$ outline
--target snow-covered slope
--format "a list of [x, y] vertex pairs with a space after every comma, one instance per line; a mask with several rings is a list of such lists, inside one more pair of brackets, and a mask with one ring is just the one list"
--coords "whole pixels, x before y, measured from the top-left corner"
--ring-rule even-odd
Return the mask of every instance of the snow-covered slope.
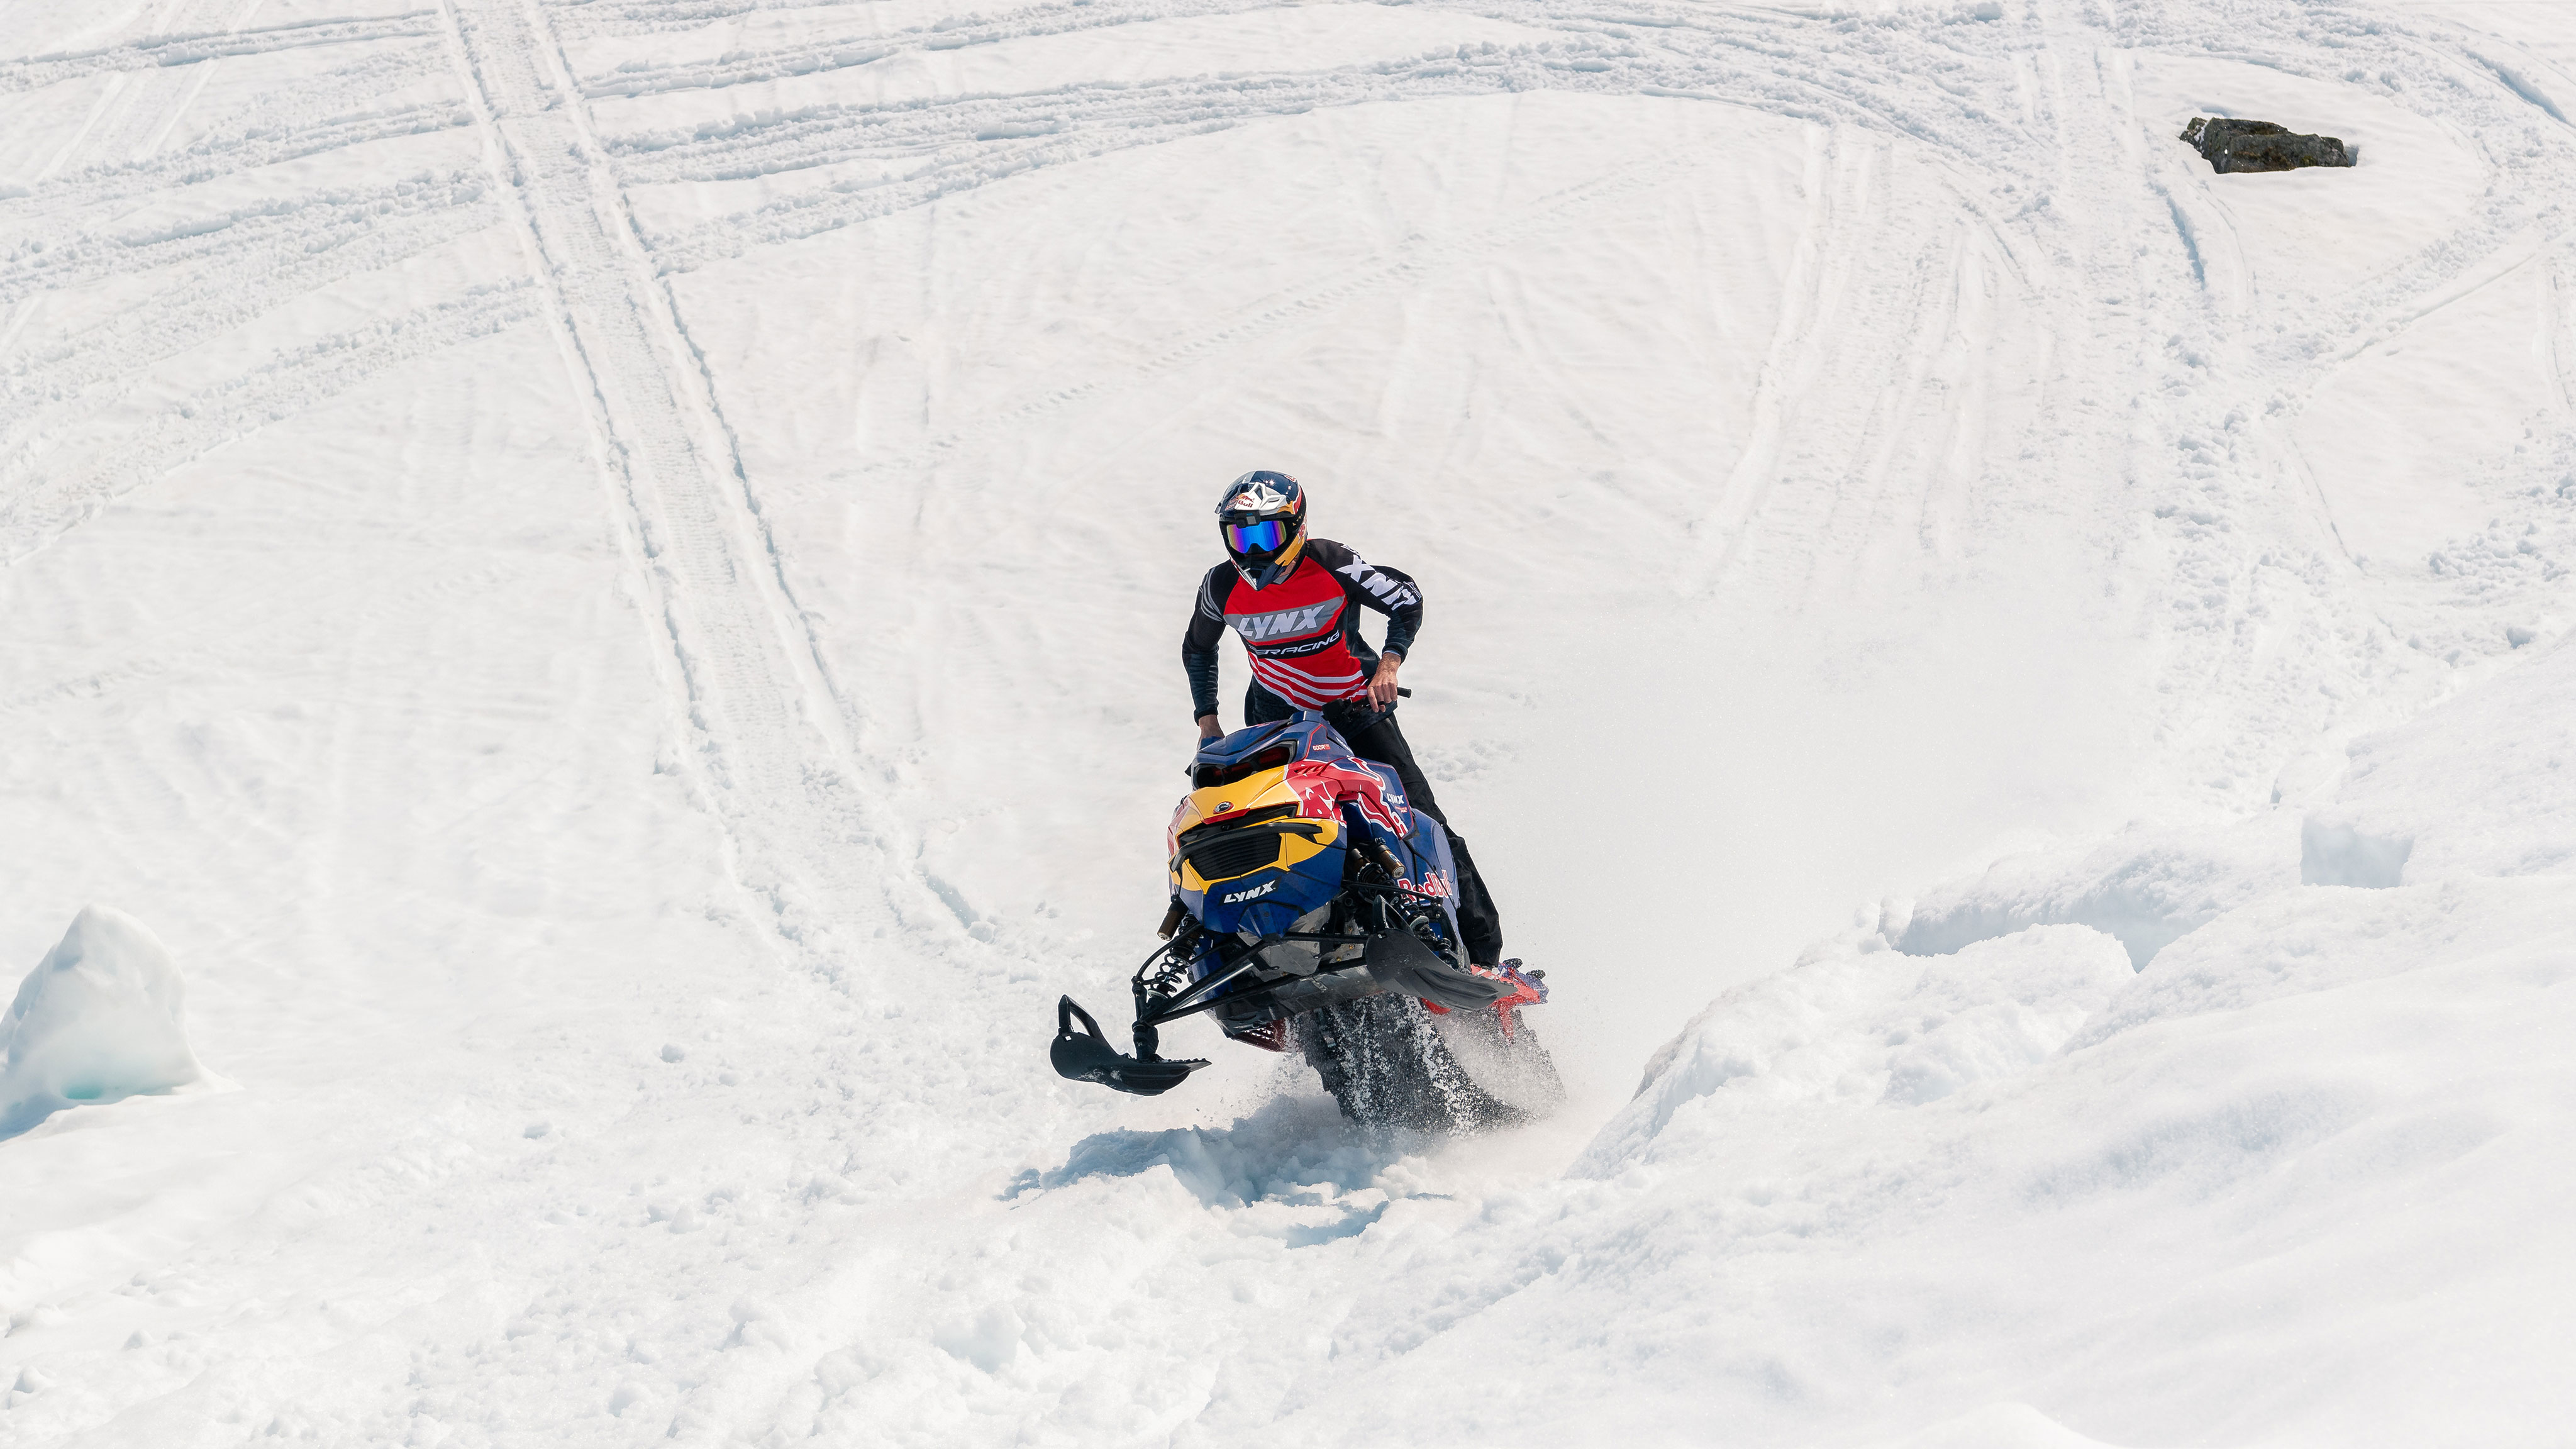
[[[91, 901], [132, 914], [188, 984], [184, 1050], [230, 1088], [25, 1110], [0, 1142], [0, 1439], [12, 1444], [1171, 1443], [2336, 1444], [2543, 1443], [2568, 1419], [2566, 974], [2576, 959], [2576, 686], [2569, 203], [2576, 200], [2576, 29], [2538, 4], [1609, 4], [658, 4], [645, 0], [19, 0], [0, 35], [0, 967], [33, 970]], [[1153, 1102], [1072, 1088], [1043, 1064], [1056, 993], [1114, 1002], [1162, 904], [1154, 848], [1191, 736], [1175, 654], [1217, 484], [1254, 465], [1306, 478], [1320, 531], [1421, 577], [1431, 604], [1405, 723], [1502, 898], [1513, 950], [1552, 974], [1545, 1030], [1576, 1098], [1545, 1127], [1448, 1145], [1352, 1134], [1298, 1069], [1191, 1032], [1220, 1066]], [[2344, 136], [2353, 170], [2218, 178], [2173, 137], [2193, 114], [2256, 116]]]

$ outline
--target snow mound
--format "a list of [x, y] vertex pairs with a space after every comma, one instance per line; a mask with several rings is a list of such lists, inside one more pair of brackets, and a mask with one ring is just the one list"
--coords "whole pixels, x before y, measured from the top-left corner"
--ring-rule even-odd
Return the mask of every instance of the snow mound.
[[[1619, 1375], [1623, 1412], [1649, 1425], [1726, 1423], [1737, 1443], [2079, 1449], [2103, 1443], [2502, 1443], [2571, 1412], [2563, 1302], [2576, 1273], [2564, 1230], [2565, 1042], [2576, 1029], [2576, 910], [2558, 874], [2509, 868], [2560, 849], [2553, 831], [2529, 819], [2519, 838], [2495, 837], [2489, 870], [2374, 889], [2289, 884], [2219, 913], [2132, 975], [2122, 946], [2089, 926], [2038, 926], [1925, 959], [1888, 948], [1894, 913], [1814, 947], [1787, 973], [1725, 994], [1655, 1059], [1640, 1093], [1589, 1146], [1554, 1208], [1520, 1238], [1479, 1222], [1346, 1324], [1394, 1323], [1397, 1302], [1441, 1304], [1419, 1345], [1345, 1327], [1336, 1353], [1386, 1365], [1307, 1392], [1309, 1441], [1362, 1412], [1382, 1418], [1460, 1378], [1500, 1340], [1569, 1381]], [[2419, 782], [2425, 847], [2448, 825], [2544, 790], [2546, 764], [2501, 770], [2490, 740], [2426, 721], [2355, 756], [2377, 762], [2344, 803], [2364, 813], [2389, 778]], [[1579, 1438], [1578, 1408], [1535, 1403], [1500, 1443]], [[1356, 1443], [1430, 1439], [1427, 1411]], [[2462, 712], [2510, 705], [2530, 681], [2510, 681]], [[1633, 1371], [1655, 1361], [1691, 1363], [1688, 1379]]]
[[2402, 726], [2367, 736], [2350, 747], [2350, 767], [2332, 802], [2309, 817], [2304, 875], [2313, 883], [2394, 886], [2452, 879], [2565, 873], [2576, 866], [2576, 649], [2563, 641], [2527, 665], [2445, 703]]
[[2143, 970], [2168, 945], [2218, 916], [2276, 889], [2298, 883], [2300, 847], [2290, 836], [2297, 822], [2290, 812], [2275, 810], [2218, 833], [2136, 827], [2082, 854], [2028, 853], [1999, 860], [1976, 878], [1929, 892], [1885, 932], [1893, 945], [1912, 955], [1939, 955], [2034, 925], [2080, 923], [2119, 938], [2136, 969]]
[[[2085, 852], [2035, 852], [2006, 857], [1980, 873], [1886, 908], [1882, 935], [1909, 954], [1940, 955], [2035, 924], [2078, 923], [2118, 936], [2141, 972], [2178, 941], [2233, 912], [2296, 885], [2384, 888], [2446, 880], [2563, 873], [2576, 866], [2576, 648], [2562, 643], [2531, 663], [2398, 726], [2356, 740], [2324, 800], [2306, 811], [2282, 804], [2221, 829], [2135, 828]], [[2334, 757], [2317, 751], [2317, 781], [2329, 784]], [[2305, 758], [2284, 772], [2286, 779], [2309, 765]]]
[[[2422, 971], [2438, 961], [2490, 961], [2532, 950], [2563, 957], [2576, 933], [2563, 884], [2545, 881], [2466, 879], [2384, 890], [2309, 890], [2282, 893], [2230, 914], [2165, 953], [2155, 968], [2066, 1043], [2071, 1052], [2149, 1024], [2212, 1016]], [[2475, 1011], [2489, 1004], [2465, 995], [2453, 1004], [2456, 1011]]]
[[2127, 952], [2113, 936], [2087, 926], [2064, 924], [2031, 927], [1929, 960], [1892, 951], [1878, 933], [1839, 937], [1810, 949], [1789, 972], [1746, 985], [1719, 998], [1650, 1061], [1637, 1096], [1595, 1141], [1576, 1170], [1602, 1176], [1631, 1159], [1658, 1149], [1678, 1114], [1707, 1098], [1717, 1102], [1701, 1110], [1723, 1117], [1797, 1102], [1902, 1107], [1934, 1102], [1981, 1082], [2013, 1076], [2049, 1058], [2135, 977]]
[[0, 1136], [21, 1132], [64, 1107], [168, 1090], [198, 1081], [205, 1076], [183, 1028], [183, 978], [166, 948], [141, 921], [113, 909], [91, 905], [80, 912], [63, 937], [22, 983], [0, 1028], [0, 1050], [7, 1064], [0, 1071]]
[[2035, 924], [2078, 922], [2118, 936], [2141, 972], [2174, 942], [2292, 885], [2386, 888], [2445, 880], [2562, 873], [2576, 866], [2576, 648], [2562, 643], [2528, 665], [2395, 727], [2356, 740], [2328, 798], [2310, 810], [2279, 806], [2222, 829], [2135, 828], [2082, 854], [2040, 852], [2007, 857], [1977, 875], [1888, 908], [1882, 934], [1910, 954], [1940, 955]]
[[[1654, 1060], [1638, 1095], [1588, 1148], [1545, 1240], [1517, 1260], [1463, 1235], [1456, 1251], [1496, 1262], [1473, 1287], [1526, 1353], [1568, 1373], [1660, 1355], [1707, 1366], [1686, 1392], [1642, 1385], [1633, 1412], [1740, 1423], [1743, 1442], [2082, 1447], [2108, 1425], [2119, 1442], [2502, 1442], [2570, 1412], [2565, 1325], [2532, 1305], [2564, 1301], [2576, 1264], [2564, 1247], [2565, 1042], [2576, 1030], [2576, 908], [2563, 875], [2576, 856], [2576, 650], [2561, 650], [2353, 746], [2342, 779], [2232, 825], [2133, 831], [2093, 852], [2012, 860], [1916, 909], [1897, 902], [1807, 953], [1791, 971], [1722, 996]], [[2203, 916], [2132, 976], [2122, 945], [2084, 924], [2036, 925], [1923, 958], [1890, 948], [1950, 924], [1964, 938], [2027, 914], [2103, 906], [2129, 882], [2174, 920]], [[1867, 1402], [1888, 1384], [1935, 1384], [1892, 1422], [1855, 1409], [1840, 1439], [1782, 1405]], [[1369, 1384], [1379, 1401], [1461, 1370], [1463, 1347], [1419, 1350]]]

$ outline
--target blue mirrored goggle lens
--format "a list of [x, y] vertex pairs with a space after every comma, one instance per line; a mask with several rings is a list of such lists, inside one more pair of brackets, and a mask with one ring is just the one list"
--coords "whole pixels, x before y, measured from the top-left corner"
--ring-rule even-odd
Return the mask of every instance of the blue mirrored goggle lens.
[[1284, 541], [1287, 531], [1284, 523], [1277, 520], [1265, 520], [1257, 523], [1242, 525], [1228, 525], [1226, 530], [1229, 547], [1237, 553], [1263, 553], [1277, 548]]

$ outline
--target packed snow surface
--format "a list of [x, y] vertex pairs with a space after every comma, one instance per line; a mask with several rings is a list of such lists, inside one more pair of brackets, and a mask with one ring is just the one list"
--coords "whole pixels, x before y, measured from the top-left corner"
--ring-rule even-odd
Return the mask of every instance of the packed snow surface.
[[[0, 1192], [0, 1442], [13, 1446], [754, 1444], [2123, 1446], [2544, 1444], [2576, 1422], [2576, 1148], [2576, 582], [2576, 20], [2519, 0], [1993, 0], [1760, 6], [1625, 0], [666, 3], [637, 0], [15, 0], [0, 43], [0, 962], [44, 961], [12, 1021]], [[1177, 1027], [1168, 1045], [1218, 1065], [1152, 1101], [1059, 1081], [1044, 1057], [1058, 992], [1112, 1012], [1164, 906], [1157, 844], [1193, 735], [1176, 652], [1221, 482], [1253, 466], [1304, 477], [1319, 531], [1420, 579], [1429, 603], [1403, 723], [1556, 999], [1534, 1014], [1573, 1096], [1548, 1124], [1447, 1143], [1350, 1130], [1300, 1064]], [[2195, 114], [2342, 136], [2354, 169], [2217, 177], [2177, 136]], [[240, 1090], [158, 1094], [205, 1062]]]

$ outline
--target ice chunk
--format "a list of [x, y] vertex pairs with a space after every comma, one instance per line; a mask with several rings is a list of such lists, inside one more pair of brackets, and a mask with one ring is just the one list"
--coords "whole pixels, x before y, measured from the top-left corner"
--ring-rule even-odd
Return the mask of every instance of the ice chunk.
[[24, 980], [0, 1028], [0, 1136], [23, 1131], [62, 1107], [172, 1089], [204, 1077], [184, 1030], [182, 977], [165, 947], [141, 921], [113, 909], [92, 905], [80, 911], [62, 939]]

